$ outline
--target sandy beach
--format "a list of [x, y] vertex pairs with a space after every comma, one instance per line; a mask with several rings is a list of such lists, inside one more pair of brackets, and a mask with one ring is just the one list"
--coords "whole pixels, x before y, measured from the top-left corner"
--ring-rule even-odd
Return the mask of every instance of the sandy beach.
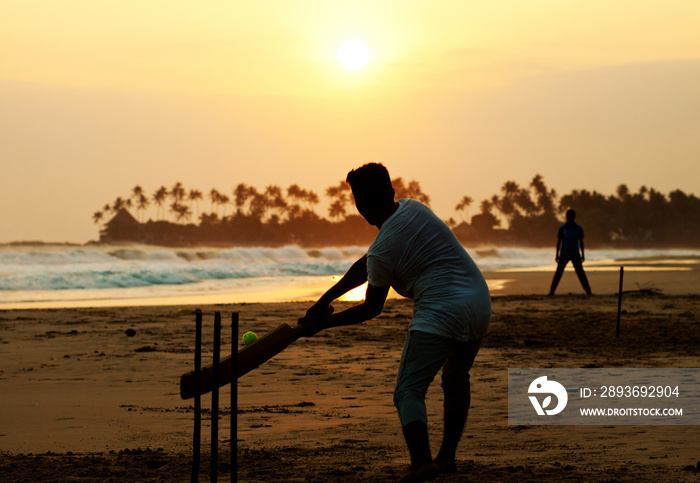
[[[620, 339], [615, 338], [618, 273], [613, 269], [588, 272], [595, 296], [585, 298], [571, 269], [567, 270], [555, 297], [546, 297], [551, 272], [514, 272], [507, 274], [508, 283], [493, 296], [493, 320], [472, 372], [472, 408], [458, 455], [458, 474], [439, 476], [436, 481], [700, 481], [700, 426], [509, 426], [507, 420], [507, 368], [530, 367], [577, 368], [588, 367], [700, 367], [700, 272], [695, 264], [684, 270], [626, 272]], [[186, 481], [190, 479], [193, 402], [179, 399], [179, 375], [192, 369], [195, 306], [173, 306], [16, 310], [0, 311], [0, 402], [0, 472], [2, 481]], [[331, 481], [394, 482], [406, 471], [409, 460], [392, 400], [395, 375], [413, 304], [407, 300], [390, 298], [381, 317], [358, 326], [330, 330], [302, 340], [238, 381], [238, 480], [248, 482]], [[240, 334], [250, 329], [262, 334], [283, 322], [294, 322], [309, 304], [296, 302], [201, 306], [205, 318], [204, 361], [210, 361], [214, 311], [224, 314], [223, 353], [228, 353], [232, 335], [226, 321], [232, 312], [240, 313]], [[229, 387], [221, 391], [220, 478], [229, 479]], [[437, 450], [442, 428], [440, 387], [435, 382], [427, 395], [433, 451]], [[202, 431], [203, 463], [200, 480], [208, 481], [209, 423], [206, 413]], [[337, 310], [352, 304], [340, 303]]]

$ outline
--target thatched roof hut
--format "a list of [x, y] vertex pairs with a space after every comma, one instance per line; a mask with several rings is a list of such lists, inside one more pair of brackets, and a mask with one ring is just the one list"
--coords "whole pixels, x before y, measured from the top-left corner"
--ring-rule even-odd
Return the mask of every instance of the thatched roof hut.
[[117, 212], [113, 218], [106, 223], [104, 228], [100, 234], [100, 241], [104, 242], [117, 241], [139, 241], [141, 238], [141, 225], [127, 210], [123, 208]]

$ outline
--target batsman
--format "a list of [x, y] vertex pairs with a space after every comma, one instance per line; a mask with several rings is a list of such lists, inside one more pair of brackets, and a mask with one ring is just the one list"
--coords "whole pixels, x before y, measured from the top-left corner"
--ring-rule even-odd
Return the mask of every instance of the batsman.
[[[375, 317], [382, 312], [390, 287], [401, 295], [414, 301], [413, 316], [408, 329], [397, 374], [394, 400], [411, 460], [410, 470], [400, 481], [406, 483], [432, 480], [441, 472], [456, 472], [456, 450], [466, 422], [470, 403], [469, 373], [489, 325], [491, 316], [491, 299], [486, 282], [476, 265], [449, 228], [427, 206], [413, 199], [394, 200], [395, 194], [387, 168], [377, 163], [368, 163], [348, 173], [346, 180], [351, 187], [357, 209], [367, 222], [379, 229], [375, 239], [364, 256], [352, 265], [345, 275], [316, 302], [299, 321], [306, 337], [332, 327], [357, 324]], [[441, 447], [434, 460], [430, 450], [425, 398], [428, 388], [441, 368], [441, 385], [444, 395], [444, 429]], [[329, 303], [366, 282], [368, 286], [364, 302], [327, 317]]]

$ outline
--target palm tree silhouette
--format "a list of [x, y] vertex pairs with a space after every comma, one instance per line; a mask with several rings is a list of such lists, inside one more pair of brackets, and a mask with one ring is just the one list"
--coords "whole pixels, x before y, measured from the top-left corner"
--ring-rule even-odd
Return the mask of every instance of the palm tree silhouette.
[[143, 195], [143, 190], [141, 186], [140, 185], [136, 185], [132, 190], [132, 198], [138, 200], [141, 195]]
[[541, 213], [555, 213], [555, 205], [557, 194], [554, 189], [548, 190], [541, 175], [537, 173], [530, 184], [535, 192], [537, 200], [537, 207]]
[[326, 194], [332, 201], [329, 207], [329, 216], [336, 219], [338, 221], [346, 216], [347, 212], [346, 206], [351, 202], [352, 198], [351, 188], [345, 181], [341, 181], [338, 185], [330, 187], [326, 189]]
[[188, 196], [188, 200], [192, 202], [192, 201], [195, 202], [195, 209], [196, 207], [195, 215], [195, 219], [199, 218], [199, 202], [203, 197], [202, 192], [198, 190], [192, 188], [189, 192]]
[[[288, 218], [291, 219], [300, 216], [304, 210], [313, 212], [313, 208], [319, 201], [318, 195], [312, 191], [300, 188], [296, 183], [287, 187], [287, 210]], [[302, 205], [304, 205], [306, 209], [302, 210]]]
[[[141, 193], [138, 197], [137, 204], [137, 210], [140, 212], [145, 212], [149, 204], [149, 201], [145, 194]], [[142, 220], [145, 216], [141, 216]]]
[[217, 204], [219, 199], [221, 195], [219, 191], [217, 189], [213, 188], [212, 188], [209, 193], [210, 205], [210, 209], [211, 213], [214, 213], [214, 205]]
[[251, 188], [242, 183], [237, 185], [233, 192], [234, 198], [234, 204], [236, 207], [238, 213], [242, 213], [242, 210], [251, 195], [252, 195]]
[[140, 222], [141, 220], [142, 222], [140, 213], [147, 208], [148, 204], [148, 199], [145, 197], [143, 189], [140, 185], [136, 185], [132, 190], [129, 200], [133, 200], [136, 204], [138, 213], [137, 216]]
[[170, 206], [170, 210], [175, 216], [177, 221], [187, 220], [191, 217], [192, 213], [189, 207], [185, 205], [181, 204], [177, 202], [173, 202]]
[[160, 219], [164, 218], [164, 214], [162, 208], [163, 203], [168, 195], [168, 191], [165, 186], [161, 186], [153, 195], [153, 201], [157, 204], [159, 213], [156, 214]]
[[395, 191], [395, 199], [412, 198], [426, 205], [430, 206], [430, 197], [423, 192], [418, 181], [412, 179], [406, 186], [401, 176], [390, 181]]
[[465, 195], [460, 202], [456, 205], [455, 209], [457, 212], [464, 211], [463, 217], [466, 222], [468, 219], [468, 208], [473, 202], [473, 198], [467, 195]]
[[117, 197], [113, 203], [111, 209], [114, 214], [118, 213], [121, 209], [124, 209], [127, 205], [127, 201], [126, 201], [120, 197]]
[[339, 200], [335, 200], [337, 201], [333, 201], [329, 207], [329, 216], [337, 221], [339, 221], [345, 217], [347, 213], [345, 207], [345, 203]]
[[221, 207], [223, 207], [222, 219], [226, 217], [226, 207], [231, 199], [226, 195], [222, 194], [221, 193], [218, 199], [218, 202]]
[[253, 217], [258, 220], [262, 221], [268, 208], [268, 203], [267, 198], [264, 193], [260, 193], [253, 187], [249, 187], [250, 196], [249, 199], [249, 215]]
[[282, 215], [286, 213], [288, 206], [288, 204], [283, 195], [282, 190], [279, 186], [269, 185], [264, 193], [266, 209], [276, 210], [276, 215], [278, 220]]
[[170, 195], [174, 202], [181, 204], [185, 197], [185, 190], [181, 182], [177, 182], [170, 191]]

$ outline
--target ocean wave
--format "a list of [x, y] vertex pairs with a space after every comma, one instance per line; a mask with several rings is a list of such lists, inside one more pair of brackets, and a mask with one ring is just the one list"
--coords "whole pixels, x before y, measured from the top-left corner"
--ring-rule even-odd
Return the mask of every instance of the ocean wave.
[[106, 261], [110, 260], [110, 255], [99, 250], [79, 249], [72, 249], [63, 251], [55, 249], [36, 249], [31, 251], [15, 250], [0, 250], [0, 269], [4, 266], [19, 265], [35, 265], [39, 266], [46, 265], [65, 265], [91, 263]]
[[361, 248], [327, 249], [308, 251], [298, 247], [266, 248], [262, 247], [202, 250], [198, 249], [184, 250], [152, 249], [148, 247], [135, 247], [107, 250], [88, 250], [5, 252], [0, 253], [0, 291], [56, 290], [147, 287], [151, 286], [192, 284], [209, 280], [243, 279], [273, 277], [335, 275], [344, 273], [363, 252]]
[[265, 263], [296, 262], [321, 259], [331, 261], [354, 259], [359, 258], [367, 248], [358, 247], [305, 249], [297, 246], [271, 247], [243, 247], [219, 249], [165, 249], [140, 246], [121, 248], [109, 248], [79, 249], [48, 246], [25, 249], [13, 247], [3, 247], [0, 251], [0, 268], [4, 265], [56, 265], [79, 264], [111, 261], [164, 261], [169, 262], [179, 260], [193, 262], [222, 259], [232, 261], [261, 262]]
[[[318, 276], [330, 276], [343, 274], [351, 264], [365, 253], [366, 247], [335, 247], [306, 249], [296, 246], [277, 247], [258, 247], [173, 249], [136, 245], [121, 247], [0, 247], [0, 291], [30, 291], [131, 288], [184, 285], [216, 280]], [[482, 271], [492, 271], [523, 268], [549, 267], [554, 265], [554, 245], [550, 248], [485, 248], [468, 251]], [[699, 250], [650, 250], [590, 250], [586, 252], [587, 262], [591, 262], [638, 257], [668, 256], [672, 257], [699, 256]]]

